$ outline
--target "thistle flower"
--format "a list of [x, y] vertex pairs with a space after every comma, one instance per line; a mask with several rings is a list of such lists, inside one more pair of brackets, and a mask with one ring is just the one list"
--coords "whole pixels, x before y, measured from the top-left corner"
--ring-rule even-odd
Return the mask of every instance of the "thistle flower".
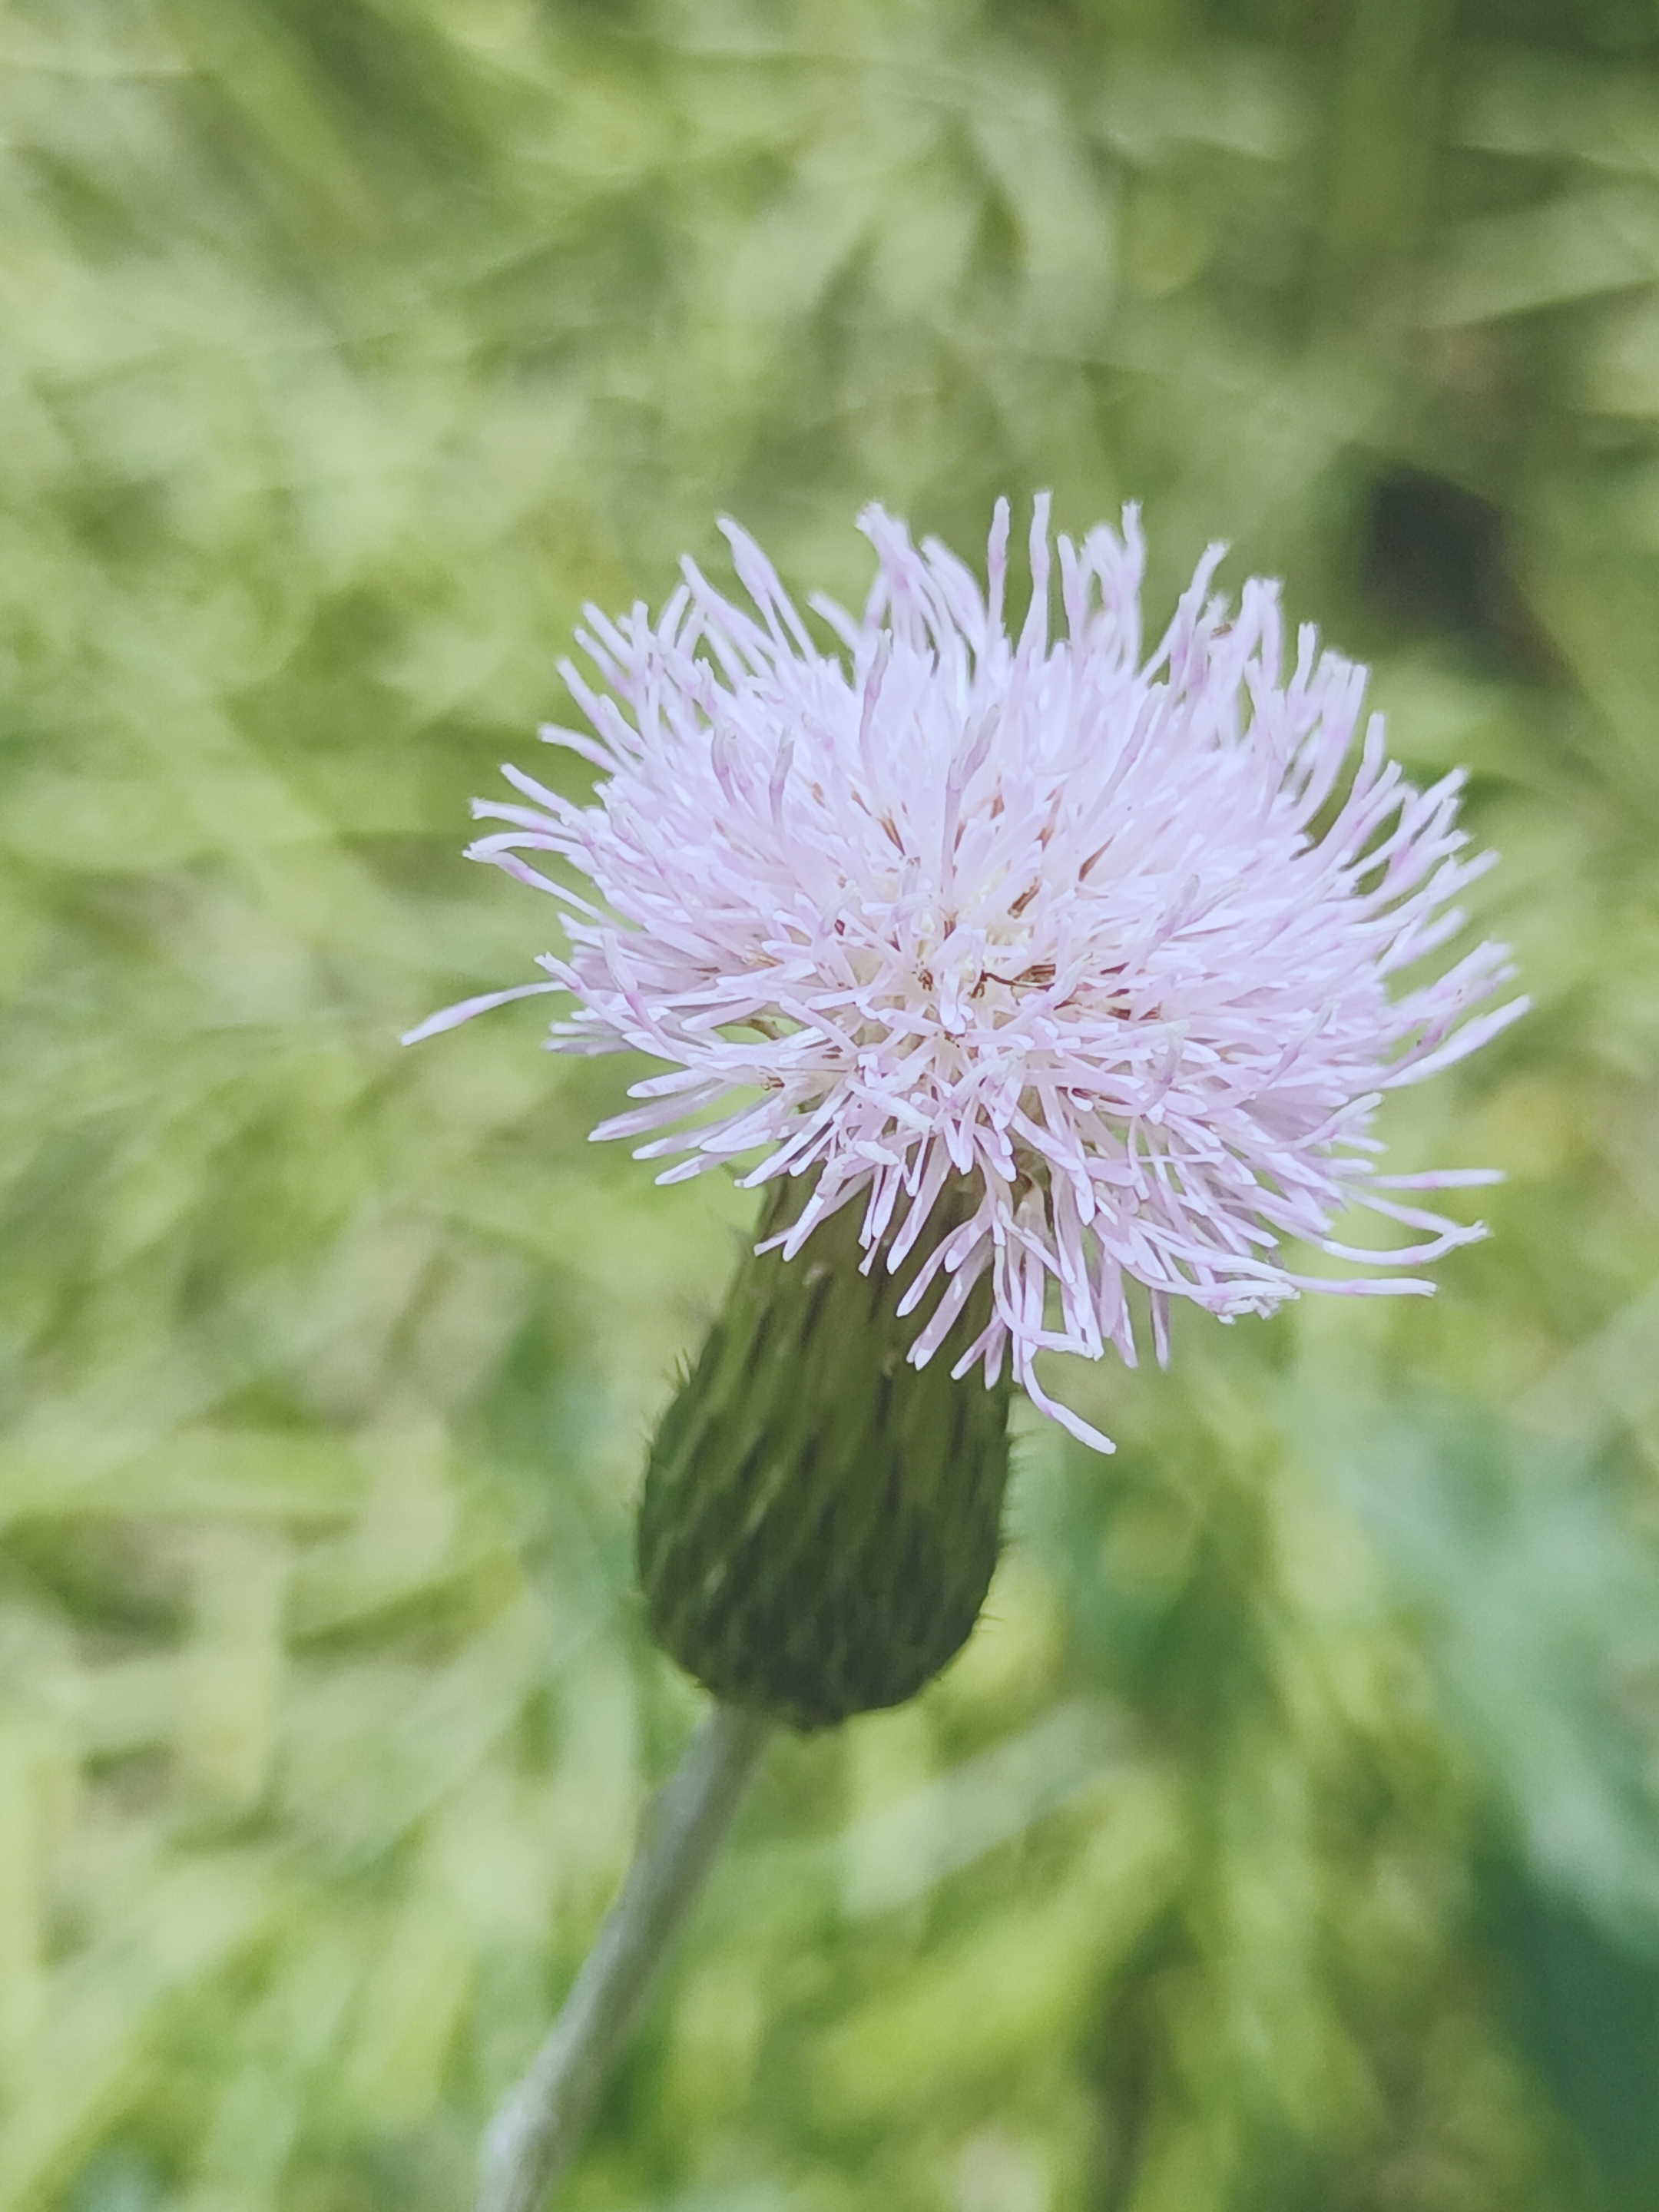
[[[1301, 1292], [1426, 1293], [1414, 1268], [1481, 1235], [1401, 1195], [1494, 1179], [1477, 1170], [1384, 1176], [1372, 1125], [1382, 1096], [1462, 1059], [1523, 1011], [1523, 1000], [1474, 1013], [1512, 974], [1504, 947], [1483, 942], [1441, 975], [1395, 988], [1462, 926], [1456, 897], [1488, 865], [1455, 824], [1461, 774], [1419, 792], [1386, 756], [1382, 718], [1372, 714], [1350, 772], [1366, 674], [1301, 632], [1288, 670], [1276, 586], [1250, 580], [1232, 617], [1210, 587], [1223, 548], [1207, 551], [1160, 643], [1143, 659], [1139, 598], [1145, 553], [1137, 514], [1057, 545], [1065, 635], [1050, 640], [1048, 502], [1038, 498], [1030, 538], [1032, 597], [1016, 637], [1005, 626], [1009, 511], [996, 506], [984, 592], [960, 560], [872, 506], [860, 520], [879, 564], [861, 620], [814, 598], [839, 653], [817, 643], [752, 539], [723, 525], [752, 613], [717, 592], [692, 562], [654, 625], [642, 605], [617, 623], [591, 607], [580, 641], [605, 688], [561, 667], [591, 730], [544, 730], [602, 771], [594, 804], [581, 807], [508, 766], [522, 804], [475, 803], [476, 814], [507, 824], [470, 849], [559, 902], [569, 953], [541, 957], [545, 980], [464, 1002], [411, 1036], [536, 991], [568, 993], [577, 1010], [552, 1025], [551, 1048], [588, 1054], [630, 1048], [666, 1063], [594, 1137], [640, 1139], [667, 1182], [737, 1162], [745, 1185], [811, 1178], [774, 1240], [788, 1262], [842, 1207], [860, 1204], [862, 1266], [910, 1272], [896, 1313], [911, 1314], [944, 1282], [907, 1355], [925, 1367], [975, 1295], [984, 1318], [951, 1371], [1012, 1372], [1038, 1407], [1098, 1449], [1109, 1442], [1041, 1388], [1033, 1364], [1039, 1350], [1137, 1358], [1130, 1285], [1140, 1285], [1155, 1353], [1167, 1357], [1170, 1301], [1185, 1297], [1222, 1319], [1268, 1312]], [[1352, 1248], [1332, 1231], [1354, 1204], [1412, 1233], [1389, 1251]], [[1299, 1272], [1286, 1247], [1300, 1243], [1375, 1273], [1339, 1279]], [[526, 853], [572, 864], [594, 896], [538, 871]]]
[[[1005, 628], [1009, 508], [996, 506], [984, 592], [957, 557], [872, 507], [861, 520], [879, 565], [861, 620], [813, 599], [841, 653], [817, 644], [754, 541], [724, 526], [750, 613], [715, 591], [690, 562], [667, 605], [578, 633], [604, 688], [562, 665], [590, 731], [544, 730], [602, 771], [593, 803], [582, 807], [509, 766], [521, 804], [474, 803], [502, 827], [471, 849], [561, 903], [569, 956], [543, 955], [544, 979], [453, 1006], [410, 1039], [528, 993], [570, 994], [549, 1042], [577, 1053], [633, 1048], [666, 1064], [595, 1137], [635, 1137], [672, 1182], [729, 1163], [766, 1191], [761, 1234], [652, 1439], [636, 1532], [641, 1585], [655, 1638], [721, 1702], [665, 1795], [607, 1927], [540, 2054], [491, 2129], [484, 2206], [528, 2212], [579, 2134], [611, 2050], [774, 1721], [814, 1728], [910, 1697], [952, 1656], [977, 1618], [1000, 1547], [1011, 1381], [1085, 1442], [1111, 1446], [1037, 1382], [1038, 1351], [1137, 1356], [1131, 1285], [1164, 1358], [1170, 1300], [1183, 1297], [1227, 1321], [1310, 1291], [1425, 1292], [1412, 1268], [1482, 1234], [1396, 1194], [1492, 1180], [1478, 1170], [1385, 1176], [1372, 1124], [1382, 1094], [1460, 1060], [1523, 1011], [1522, 1000], [1478, 1012], [1513, 971], [1490, 942], [1427, 981], [1395, 987], [1462, 927], [1456, 896], [1486, 866], [1455, 823], [1461, 776], [1419, 793], [1389, 759], [1375, 714], [1350, 769], [1365, 675], [1302, 631], [1287, 674], [1275, 587], [1249, 581], [1235, 617], [1209, 592], [1221, 549], [1208, 550], [1158, 647], [1142, 659], [1139, 518], [1057, 543], [1065, 636], [1049, 640], [1050, 543], [1045, 497], [1030, 529], [1031, 597], [1016, 639]], [[1353, 1203], [1411, 1232], [1389, 1252], [1350, 1248], [1332, 1231]], [[1297, 1272], [1297, 1243], [1377, 1272], [1340, 1280]], [[587, 889], [542, 872], [526, 854], [567, 864]], [[978, 1364], [985, 1390], [952, 1387]]]

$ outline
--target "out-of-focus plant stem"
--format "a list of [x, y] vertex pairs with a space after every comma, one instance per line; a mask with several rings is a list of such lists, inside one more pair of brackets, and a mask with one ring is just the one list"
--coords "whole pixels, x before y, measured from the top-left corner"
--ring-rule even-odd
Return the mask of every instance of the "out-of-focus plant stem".
[[556, 2020], [525, 2075], [501, 2104], [484, 2134], [476, 2212], [534, 2212], [573, 2159], [618, 2051], [688, 1911], [708, 1875], [775, 1723], [763, 1713], [718, 1704], [696, 1733], [678, 1767], [646, 1808], [633, 1864]]

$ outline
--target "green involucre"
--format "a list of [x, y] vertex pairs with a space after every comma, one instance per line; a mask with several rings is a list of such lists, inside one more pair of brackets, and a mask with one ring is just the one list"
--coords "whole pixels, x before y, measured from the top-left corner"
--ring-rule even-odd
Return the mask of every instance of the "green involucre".
[[[939, 1291], [902, 1321], [895, 1310], [920, 1257], [895, 1278], [882, 1255], [862, 1273], [856, 1202], [821, 1224], [793, 1261], [771, 1252], [746, 1258], [691, 1371], [662, 1419], [650, 1452], [638, 1529], [638, 1563], [652, 1632], [661, 1646], [714, 1694], [810, 1729], [908, 1698], [947, 1663], [972, 1632], [997, 1561], [1008, 1462], [1009, 1382], [952, 1382], [950, 1366], [989, 1319], [989, 1279], [981, 1281], [944, 1346], [921, 1370], [905, 1358]], [[805, 1202], [804, 1188], [775, 1185], [762, 1224], [763, 1240], [783, 1229]], [[943, 1237], [962, 1218], [959, 1197], [945, 1193], [928, 1234]]]

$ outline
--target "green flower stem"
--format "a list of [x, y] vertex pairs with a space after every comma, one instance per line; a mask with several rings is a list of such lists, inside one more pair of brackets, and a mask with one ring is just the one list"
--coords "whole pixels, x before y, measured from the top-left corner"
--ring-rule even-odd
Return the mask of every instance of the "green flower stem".
[[552, 2027], [526, 2073], [500, 2106], [484, 2134], [476, 2212], [535, 2212], [574, 2155], [615, 2057], [684, 1919], [714, 1860], [775, 1723], [763, 1713], [718, 1703], [691, 1741], [678, 1766], [646, 1808], [635, 1853], [623, 1885]]

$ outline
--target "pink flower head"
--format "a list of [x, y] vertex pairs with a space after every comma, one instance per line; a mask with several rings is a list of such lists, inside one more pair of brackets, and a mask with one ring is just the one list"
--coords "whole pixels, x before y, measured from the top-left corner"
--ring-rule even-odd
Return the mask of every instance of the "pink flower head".
[[[645, 608], [578, 635], [607, 690], [562, 667], [592, 733], [544, 730], [602, 771], [593, 804], [580, 807], [508, 766], [523, 805], [475, 803], [475, 814], [508, 824], [470, 849], [560, 902], [570, 957], [540, 958], [549, 980], [464, 1002], [410, 1032], [414, 1038], [527, 993], [568, 992], [578, 1008], [551, 1028], [556, 1050], [635, 1049], [666, 1063], [594, 1137], [647, 1137], [638, 1157], [685, 1155], [660, 1181], [745, 1159], [744, 1184], [810, 1174], [812, 1192], [782, 1246], [791, 1258], [832, 1210], [861, 1199], [866, 1261], [896, 1270], [923, 1244], [907, 1311], [942, 1270], [948, 1285], [909, 1357], [925, 1364], [988, 1270], [993, 1318], [955, 1366], [997, 1377], [1006, 1353], [1031, 1399], [1088, 1443], [1110, 1446], [1037, 1384], [1038, 1350], [1136, 1357], [1127, 1281], [1145, 1286], [1156, 1353], [1167, 1356], [1169, 1300], [1187, 1297], [1222, 1318], [1269, 1311], [1302, 1291], [1428, 1292], [1412, 1267], [1482, 1235], [1390, 1194], [1494, 1180], [1480, 1170], [1381, 1176], [1371, 1127], [1381, 1095], [1461, 1060], [1524, 1010], [1521, 999], [1468, 1018], [1512, 973], [1504, 947], [1486, 942], [1429, 981], [1389, 988], [1462, 927], [1455, 896], [1486, 867], [1455, 824], [1461, 774], [1418, 792], [1387, 757], [1378, 715], [1349, 767], [1366, 674], [1302, 631], [1287, 674], [1276, 586], [1250, 580], [1236, 617], [1209, 590], [1223, 548], [1208, 550], [1159, 645], [1143, 660], [1139, 602], [1145, 551], [1136, 512], [1058, 546], [1065, 635], [1050, 641], [1048, 498], [1031, 525], [1032, 599], [1015, 638], [1004, 623], [1009, 507], [998, 502], [985, 590], [957, 557], [872, 507], [860, 520], [879, 566], [861, 621], [815, 598], [842, 652], [820, 647], [753, 540], [724, 525], [752, 614], [715, 591], [692, 562], [654, 626]], [[1335, 1242], [1334, 1218], [1357, 1201], [1415, 1234], [1387, 1252]], [[1343, 1281], [1295, 1273], [1285, 1239], [1384, 1273]], [[965, 1178], [976, 1206], [943, 1239], [922, 1240], [949, 1179]], [[573, 864], [592, 899], [530, 866], [526, 852]]]

